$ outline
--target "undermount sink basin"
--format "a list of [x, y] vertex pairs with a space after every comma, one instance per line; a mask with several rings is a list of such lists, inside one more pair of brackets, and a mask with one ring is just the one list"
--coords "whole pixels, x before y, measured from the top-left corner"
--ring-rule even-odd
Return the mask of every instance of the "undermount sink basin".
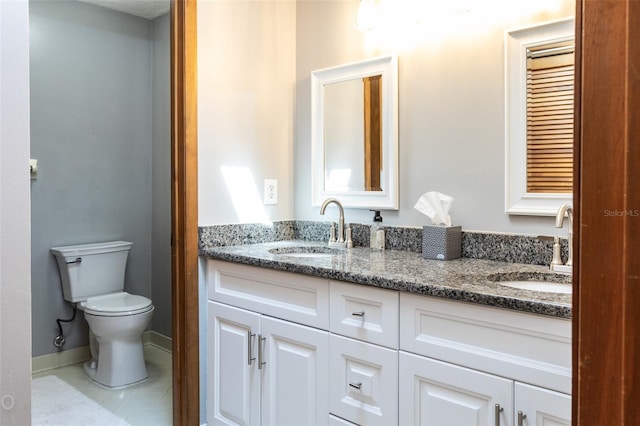
[[572, 285], [571, 276], [549, 273], [529, 273], [523, 272], [521, 273], [514, 273], [494, 274], [489, 277], [490, 280], [500, 285], [516, 289], [559, 294], [572, 294]]
[[527, 290], [544, 292], [566, 294], [572, 294], [572, 283], [560, 283], [544, 281], [503, 281], [498, 284], [513, 288]]
[[271, 249], [269, 252], [275, 255], [288, 257], [307, 258], [330, 258], [337, 255], [341, 255], [345, 253], [345, 251], [340, 249], [318, 246], [302, 246], [298, 247], [284, 247]]
[[281, 253], [279, 254], [285, 256], [289, 257], [310, 258], [329, 258], [333, 256], [334, 256], [334, 254], [328, 253], [311, 253], [302, 252], [298, 253]]

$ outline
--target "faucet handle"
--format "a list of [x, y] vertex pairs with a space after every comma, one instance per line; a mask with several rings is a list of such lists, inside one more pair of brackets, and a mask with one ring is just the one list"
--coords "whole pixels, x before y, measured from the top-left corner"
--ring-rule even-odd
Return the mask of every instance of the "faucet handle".
[[336, 242], [336, 232], [335, 225], [332, 221], [330, 229], [330, 235], [329, 242]]
[[555, 236], [554, 238], [553, 251], [553, 257], [550, 266], [553, 267], [558, 265], [562, 265], [561, 252], [561, 247], [559, 241], [559, 237]]

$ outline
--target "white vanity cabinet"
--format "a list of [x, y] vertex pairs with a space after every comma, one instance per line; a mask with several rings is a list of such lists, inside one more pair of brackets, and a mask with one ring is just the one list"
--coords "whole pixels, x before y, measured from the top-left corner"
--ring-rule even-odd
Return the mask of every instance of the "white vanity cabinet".
[[400, 410], [399, 425], [442, 425], [477, 426], [542, 425], [567, 426], [571, 425], [571, 399], [569, 395], [530, 385], [517, 382], [493, 375], [416, 355], [400, 352]]
[[510, 425], [571, 424], [571, 324], [568, 320], [524, 313], [401, 293], [399, 382], [400, 390], [400, 425]]
[[[210, 261], [207, 270], [209, 298], [208, 304], [207, 403], [207, 424], [275, 425], [328, 424], [328, 402], [329, 332], [286, 320], [287, 317], [303, 318], [306, 322], [326, 324], [328, 320], [328, 292], [327, 281], [226, 263]], [[261, 304], [267, 304], [278, 311], [285, 319], [279, 319], [250, 310]], [[261, 293], [261, 297], [252, 298], [249, 292], [261, 284], [274, 291]], [[286, 289], [297, 285], [297, 290], [287, 293]], [[214, 299], [224, 299], [226, 303], [220, 303]]]
[[346, 283], [222, 261], [208, 260], [206, 274], [208, 294], [207, 417], [209, 424], [384, 425], [485, 425], [530, 426], [542, 424], [569, 425], [571, 416], [571, 320]]

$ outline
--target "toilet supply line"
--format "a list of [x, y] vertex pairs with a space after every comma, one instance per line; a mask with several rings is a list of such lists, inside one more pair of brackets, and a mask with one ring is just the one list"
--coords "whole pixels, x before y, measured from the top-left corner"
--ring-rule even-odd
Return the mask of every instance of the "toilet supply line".
[[61, 318], [56, 319], [57, 324], [59, 329], [59, 335], [54, 338], [53, 345], [57, 348], [62, 348], [66, 342], [63, 331], [61, 322], [70, 323], [76, 318], [77, 308], [77, 303], [73, 303], [69, 302], [73, 309], [73, 316], [69, 319], [59, 319]]

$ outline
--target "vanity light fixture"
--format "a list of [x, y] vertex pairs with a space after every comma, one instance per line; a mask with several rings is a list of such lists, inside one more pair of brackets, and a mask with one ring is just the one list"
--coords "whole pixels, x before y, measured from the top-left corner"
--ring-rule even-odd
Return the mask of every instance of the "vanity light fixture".
[[357, 10], [356, 15], [356, 26], [359, 30], [364, 32], [373, 30], [376, 27], [378, 19], [378, 0], [360, 0]]

